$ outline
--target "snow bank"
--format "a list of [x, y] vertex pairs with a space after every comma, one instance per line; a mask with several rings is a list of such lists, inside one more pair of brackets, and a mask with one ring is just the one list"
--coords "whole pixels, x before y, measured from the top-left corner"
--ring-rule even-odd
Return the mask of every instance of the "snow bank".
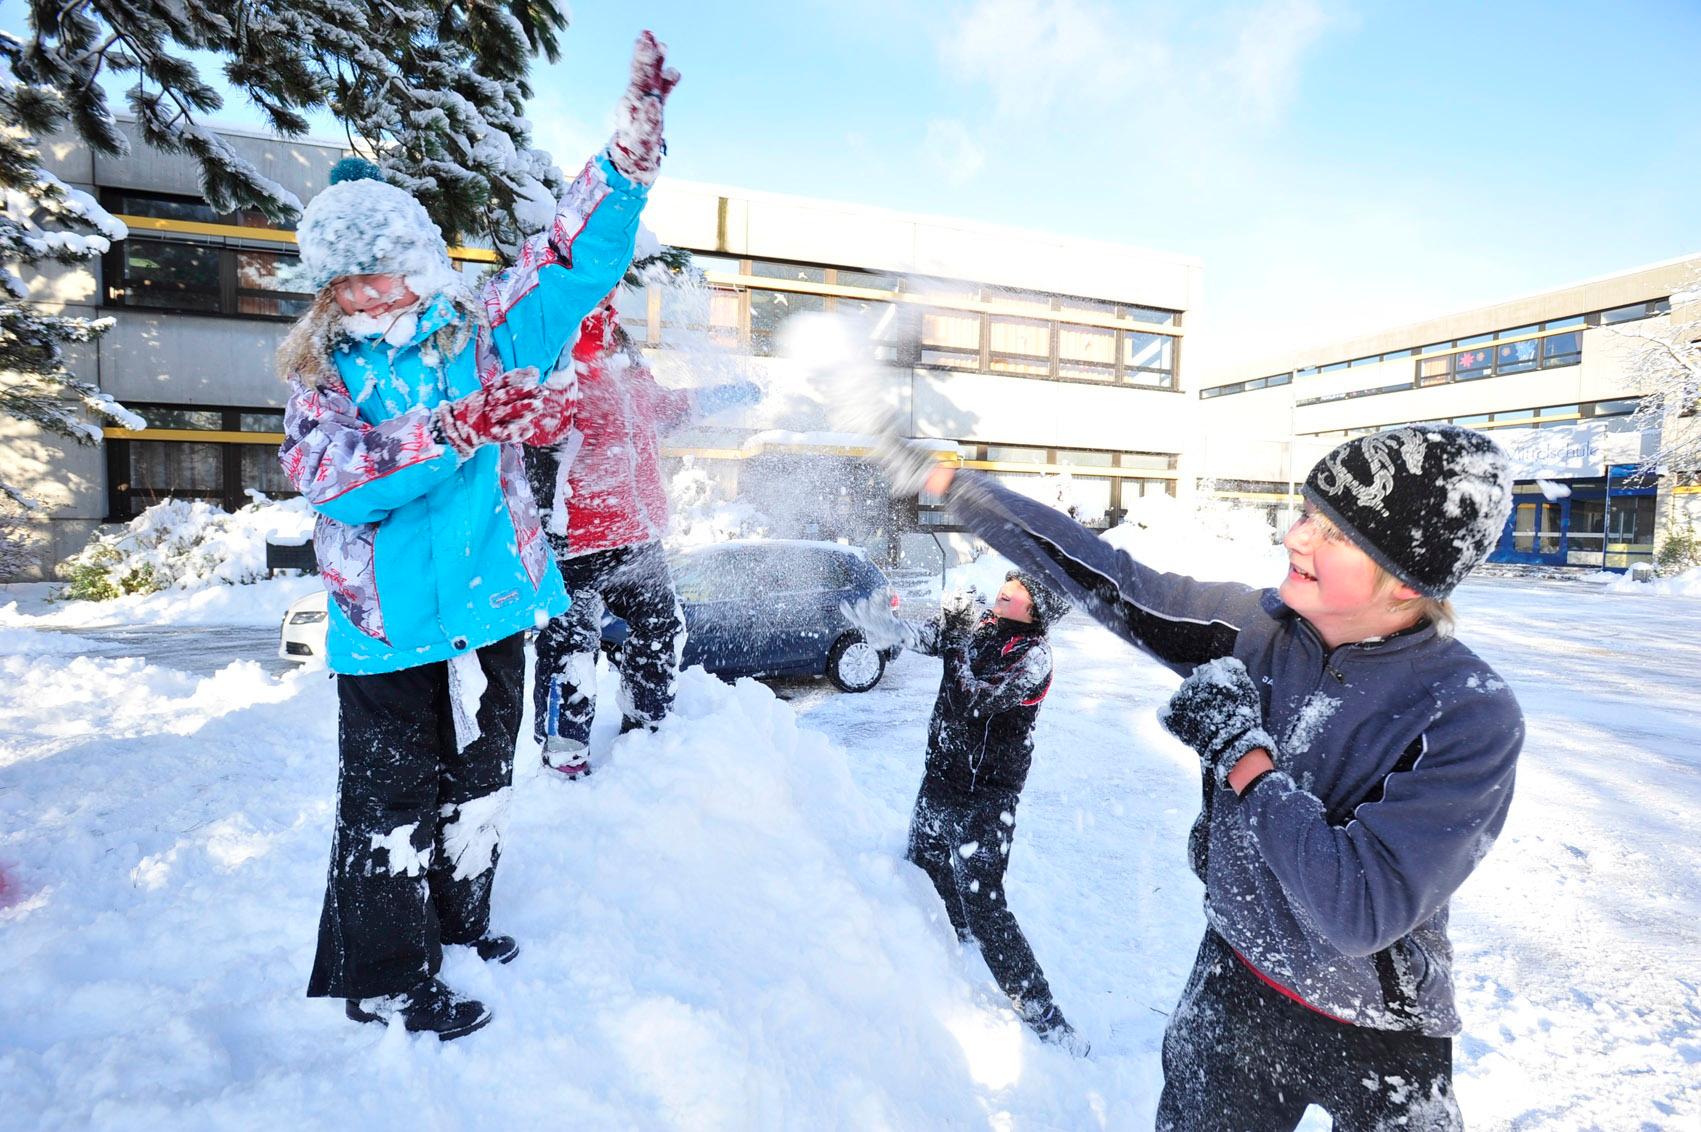
[[28, 1127], [265, 1126], [417, 1128], [422, 1107], [434, 1127], [725, 1128], [953, 1127], [971, 1113], [995, 1126], [1102, 1127], [1151, 1102], [1147, 1082], [1109, 1084], [1022, 1030], [978, 966], [963, 959], [925, 882], [900, 862], [905, 813], [875, 802], [851, 780], [842, 748], [798, 726], [791, 710], [753, 681], [730, 688], [694, 670], [683, 678], [677, 713], [657, 734], [621, 737], [590, 779], [572, 785], [538, 778], [535, 753], [523, 753], [495, 900], [496, 926], [523, 942], [515, 964], [491, 968], [452, 948], [445, 977], [491, 1004], [496, 1020], [482, 1033], [449, 1045], [346, 1022], [339, 1003], [303, 999], [322, 889], [336, 781], [334, 685], [308, 672], [273, 679], [246, 662], [199, 681], [140, 661], [0, 656], [0, 709], [23, 737], [0, 757], [0, 866], [11, 879], [0, 917], [0, 968], [8, 971], [0, 1063], [13, 1119]]
[[1612, 592], [1701, 597], [1701, 566], [1670, 577], [1658, 577], [1646, 582], [1639, 581], [1628, 573], [1615, 575], [1605, 588]]
[[169, 499], [150, 507], [115, 533], [97, 534], [83, 550], [64, 563], [78, 597], [111, 598], [119, 595], [251, 583], [264, 577], [266, 539], [299, 544], [310, 538], [314, 517], [304, 498], [275, 502], [252, 491], [253, 502], [232, 514], [204, 501]]
[[1256, 587], [1277, 586], [1286, 571], [1287, 555], [1262, 513], [1203, 499], [1192, 507], [1166, 495], [1142, 497], [1131, 505], [1123, 523], [1105, 533], [1104, 538], [1142, 563], [1160, 571], [1182, 573], [1202, 580], [1239, 582]]
[[214, 584], [197, 589], [176, 589], [146, 594], [131, 594], [105, 601], [11, 601], [0, 606], [0, 626], [25, 629], [42, 628], [68, 629], [144, 625], [167, 627], [198, 626], [277, 626], [290, 602], [323, 588], [317, 576], [277, 578], [241, 586]]

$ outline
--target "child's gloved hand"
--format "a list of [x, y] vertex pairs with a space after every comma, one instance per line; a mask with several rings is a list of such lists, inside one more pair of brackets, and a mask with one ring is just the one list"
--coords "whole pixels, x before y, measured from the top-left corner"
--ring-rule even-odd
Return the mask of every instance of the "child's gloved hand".
[[891, 648], [915, 648], [917, 643], [916, 633], [911, 625], [895, 615], [889, 602], [875, 594], [857, 601], [841, 604], [841, 613], [860, 632], [867, 643], [880, 650]]
[[984, 609], [980, 594], [973, 585], [965, 589], [945, 595], [941, 602], [941, 627], [947, 635], [965, 634], [971, 631], [980, 619]]
[[534, 447], [553, 447], [564, 439], [573, 426], [578, 398], [577, 384], [570, 382], [559, 384], [544, 384], [537, 391], [538, 410], [529, 431], [522, 439], [523, 444]]
[[538, 371], [532, 366], [506, 372], [490, 384], [460, 399], [439, 404], [433, 414], [435, 430], [440, 439], [463, 457], [470, 456], [479, 446], [490, 443], [512, 443], [528, 435], [541, 408]]
[[1277, 746], [1263, 726], [1260, 694], [1241, 660], [1225, 656], [1198, 667], [1182, 683], [1158, 717], [1165, 729], [1199, 753], [1204, 769], [1219, 786], [1228, 786], [1228, 776], [1240, 759], [1254, 749], [1263, 748], [1274, 758]]
[[728, 409], [756, 405], [763, 399], [762, 388], [750, 380], [727, 383], [702, 390], [696, 394], [697, 411], [703, 415], [708, 415]]
[[646, 185], [654, 184], [665, 147], [663, 136], [663, 109], [665, 101], [680, 79], [679, 71], [666, 67], [666, 48], [647, 30], [639, 34], [632, 57], [630, 82], [617, 111], [618, 124], [608, 147], [609, 158], [619, 172], [633, 181]]
[[885, 428], [880, 432], [876, 443], [870, 454], [870, 459], [879, 464], [888, 479], [891, 495], [897, 498], [912, 497], [921, 494], [930, 476], [940, 465], [934, 450], [903, 437], [893, 428]]

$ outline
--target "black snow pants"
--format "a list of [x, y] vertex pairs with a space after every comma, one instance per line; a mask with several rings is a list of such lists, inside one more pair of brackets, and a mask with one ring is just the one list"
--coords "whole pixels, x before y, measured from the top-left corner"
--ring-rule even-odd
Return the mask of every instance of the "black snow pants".
[[595, 665], [601, 639], [601, 618], [604, 607], [627, 623], [629, 635], [615, 657], [621, 676], [621, 706], [627, 727], [659, 724], [672, 705], [685, 624], [665, 555], [660, 543], [652, 541], [557, 560], [572, 602], [568, 612], [548, 622], [537, 635], [533, 694], [536, 737], [560, 736], [587, 745], [596, 708]]
[[1458, 1132], [1464, 1124], [1452, 1090], [1452, 1039], [1418, 1033], [1369, 1029], [1334, 1020], [1297, 1003], [1261, 980], [1214, 931], [1207, 930], [1187, 985], [1162, 1041], [1164, 1081], [1156, 1123], [1160, 1132], [1280, 1132], [1296, 1127], [1310, 1104], [1328, 1111], [1338, 1132], [1362, 1132], [1398, 1128], [1405, 1132]]
[[967, 796], [925, 777], [911, 819], [907, 858], [926, 872], [943, 902], [960, 941], [976, 940], [995, 979], [1023, 1016], [1031, 1020], [1041, 1018], [1053, 1004], [1049, 985], [1005, 898], [1003, 881], [1013, 840], [1018, 793], [991, 790]]
[[524, 640], [520, 633], [477, 651], [487, 683], [477, 716], [481, 736], [458, 751], [445, 661], [373, 676], [338, 675], [340, 776], [336, 826], [309, 997], [369, 998], [401, 992], [438, 973], [442, 944], [470, 943], [487, 933], [493, 880], [499, 853], [497, 818], [512, 777], [513, 756], [524, 702]]

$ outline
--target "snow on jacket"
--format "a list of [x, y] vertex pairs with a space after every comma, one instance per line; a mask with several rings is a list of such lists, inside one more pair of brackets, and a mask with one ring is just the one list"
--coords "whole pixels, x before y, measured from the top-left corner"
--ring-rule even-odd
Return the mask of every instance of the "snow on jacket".
[[971, 632], [952, 634], [944, 632], [938, 618], [922, 623], [917, 630], [916, 651], [943, 658], [944, 670], [929, 726], [926, 777], [960, 796], [986, 791], [1020, 793], [1031, 763], [1033, 749], [1032, 734], [1041, 702], [1049, 691], [1052, 675], [1052, 654], [1044, 631], [1031, 624], [997, 618], [988, 612]]
[[440, 402], [463, 397], [512, 369], [529, 365], [550, 373], [584, 317], [627, 271], [647, 190], [624, 177], [602, 156], [593, 159], [561, 198], [553, 226], [525, 243], [515, 264], [491, 278], [479, 294], [487, 319], [453, 356], [445, 356], [438, 331], [470, 316], [443, 295], [426, 298], [413, 336], [397, 345], [382, 338], [343, 339], [331, 352], [336, 376], [315, 386], [293, 379], [280, 458], [287, 476], [318, 513], [314, 545], [330, 599], [327, 650], [333, 672], [371, 675], [444, 660], [509, 636], [567, 609], [567, 596], [544, 539], [517, 445], [483, 445], [466, 459], [433, 439], [430, 414]]
[[[553, 449], [529, 449], [525, 455], [533, 489], [550, 520], [551, 533], [565, 536], [567, 557], [656, 540], [665, 535], [668, 523], [667, 494], [661, 471], [659, 436], [684, 424], [696, 412], [693, 393], [659, 386], [648, 368], [615, 345], [613, 338], [617, 315], [606, 303], [585, 320], [573, 349], [578, 390], [575, 424], [564, 443]], [[566, 470], [565, 491], [561, 483], [563, 466]]]
[[1356, 1025], [1446, 1036], [1458, 1031], [1447, 920], [1450, 897], [1492, 846], [1507, 816], [1524, 730], [1522, 713], [1510, 689], [1485, 662], [1426, 623], [1396, 635], [1328, 649], [1313, 628], [1269, 590], [1196, 580], [1147, 568], [1066, 517], [971, 472], [954, 480], [948, 501], [963, 523], [1020, 566], [1045, 572], [1110, 629], [1183, 676], [1204, 662], [1230, 654], [1242, 661], [1263, 693], [1266, 729], [1277, 739], [1276, 772], [1264, 775], [1243, 797], [1205, 781], [1204, 806], [1189, 846], [1191, 862], [1206, 884], [1205, 911], [1211, 926], [1253, 966], [1315, 1008]]

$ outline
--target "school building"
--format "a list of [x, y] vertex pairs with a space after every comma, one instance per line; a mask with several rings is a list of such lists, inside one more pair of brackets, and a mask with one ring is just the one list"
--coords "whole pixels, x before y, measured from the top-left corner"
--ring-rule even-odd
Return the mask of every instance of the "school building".
[[[1200, 390], [1200, 442], [1194, 457], [1209, 473], [1197, 486], [1212, 495], [1268, 509], [1273, 522], [1283, 522], [1299, 503], [1295, 489], [1318, 458], [1343, 438], [1410, 423], [1451, 422], [1489, 431], [1515, 464], [1515, 508], [1491, 561], [1620, 569], [1649, 560], [1667, 530], [1701, 524], [1701, 489], [1692, 473], [1635, 474], [1645, 457], [1660, 450], [1658, 432], [1637, 430], [1630, 419], [1638, 404], [1632, 361], [1647, 335], [1660, 336], [1701, 319], [1701, 256], [1691, 256], [1451, 315], [1273, 357], [1248, 368], [1239, 380], [1206, 382]], [[1693, 414], [1675, 427], [1701, 427]]]
[[[664, 381], [696, 385], [747, 375], [767, 388], [765, 402], [668, 438], [669, 458], [709, 462], [732, 483], [754, 466], [785, 469], [788, 457], [853, 454], [833, 435], [847, 386], [864, 406], [881, 405], [918, 436], [954, 441], [965, 462], [1054, 499], [1061, 493], [1085, 521], [1108, 525], [1141, 493], [1169, 493], [1200, 475], [1183, 450], [1194, 408], [1182, 372], [1187, 313], [1199, 302], [1202, 268], [1197, 259], [1007, 228], [664, 179], [653, 191], [644, 221], [661, 242], [690, 250], [707, 286], [683, 291], [655, 286], [622, 298], [623, 319]], [[276, 461], [286, 387], [273, 372], [273, 350], [310, 297], [287, 290], [278, 273], [295, 259], [293, 232], [252, 213], [216, 213], [200, 196], [194, 161], [150, 149], [131, 127], [131, 152], [111, 158], [69, 141], [43, 146], [49, 168], [67, 183], [90, 193], [129, 227], [129, 237], [92, 265], [47, 270], [30, 280], [34, 300], [55, 311], [114, 320], [107, 334], [74, 355], [73, 369], [146, 419], [146, 429], [107, 428], [100, 446], [78, 446], [14, 421], [0, 422], [0, 472], [43, 504], [32, 522], [45, 569], [77, 550], [101, 523], [125, 521], [165, 497], [207, 499], [234, 510], [255, 490], [274, 496], [290, 494]], [[830, 374], [778, 357], [787, 321], [804, 311], [855, 314], [876, 365]], [[305, 202], [321, 189], [345, 147], [222, 130], [229, 145]], [[844, 516], [871, 508], [869, 492], [840, 481], [821, 485], [815, 509]], [[469, 271], [495, 261], [488, 251], [458, 247], [451, 255]]]

